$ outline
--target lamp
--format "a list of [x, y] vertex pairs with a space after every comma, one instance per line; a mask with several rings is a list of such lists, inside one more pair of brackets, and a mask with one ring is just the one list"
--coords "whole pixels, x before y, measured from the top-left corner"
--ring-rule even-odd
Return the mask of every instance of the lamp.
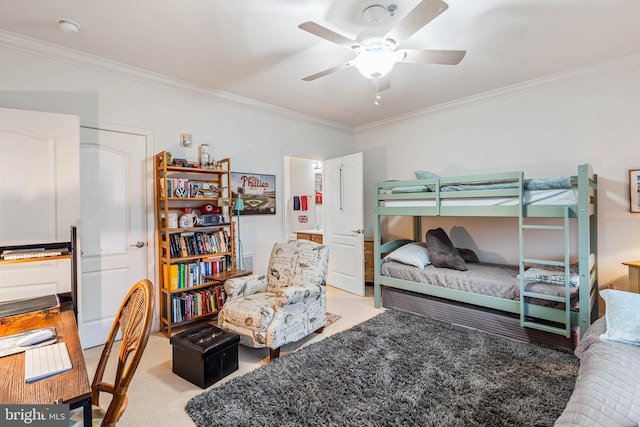
[[244, 203], [242, 198], [239, 197], [234, 200], [233, 211], [237, 212], [236, 213], [238, 218], [238, 238], [237, 236], [238, 242], [238, 269], [244, 269], [243, 260], [242, 246], [240, 232], [240, 212], [244, 210]]
[[382, 45], [375, 45], [366, 48], [360, 52], [353, 62], [353, 64], [363, 76], [372, 79], [377, 79], [389, 73], [397, 61], [401, 59], [402, 54], [394, 51], [390, 47], [386, 47]]
[[406, 53], [394, 51], [395, 43], [392, 39], [383, 40], [379, 37], [373, 37], [362, 42], [363, 46], [356, 49], [357, 57], [350, 63], [365, 77], [373, 80], [375, 97], [374, 104], [379, 106], [380, 94], [379, 79], [389, 73], [392, 69], [396, 62], [402, 61]]

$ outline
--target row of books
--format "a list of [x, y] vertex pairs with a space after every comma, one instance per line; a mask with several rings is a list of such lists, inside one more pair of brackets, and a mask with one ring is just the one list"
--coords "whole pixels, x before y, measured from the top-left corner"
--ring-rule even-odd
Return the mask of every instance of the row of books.
[[172, 306], [171, 315], [171, 319], [172, 323], [180, 322], [204, 315], [208, 314], [215, 313], [221, 309], [226, 298], [223, 286], [222, 285], [204, 290], [184, 292], [180, 294], [171, 295], [171, 302]]
[[171, 290], [187, 288], [201, 285], [205, 283], [204, 277], [214, 274], [230, 270], [232, 266], [232, 259], [230, 255], [220, 255], [222, 256], [209, 257], [189, 263], [163, 264], [164, 275], [163, 286]]
[[175, 233], [169, 234], [170, 253], [171, 257], [175, 258], [228, 252], [231, 247], [229, 233], [227, 229], [220, 229], [220, 230], [209, 232], [191, 232]]

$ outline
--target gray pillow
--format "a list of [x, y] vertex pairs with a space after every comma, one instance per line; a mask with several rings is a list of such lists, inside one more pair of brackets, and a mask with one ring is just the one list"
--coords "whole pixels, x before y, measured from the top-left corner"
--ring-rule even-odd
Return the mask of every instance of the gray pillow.
[[477, 255], [473, 250], [465, 248], [456, 248], [459, 254], [464, 261], [470, 263], [479, 263], [480, 261]]
[[430, 259], [432, 264], [436, 267], [448, 268], [463, 271], [468, 270], [464, 260], [459, 254], [457, 250], [445, 232], [442, 228], [430, 229], [426, 234], [426, 241]]

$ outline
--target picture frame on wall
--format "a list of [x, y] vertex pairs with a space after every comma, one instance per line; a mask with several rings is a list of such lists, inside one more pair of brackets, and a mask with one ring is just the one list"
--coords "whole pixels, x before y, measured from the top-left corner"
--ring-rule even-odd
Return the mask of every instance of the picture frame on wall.
[[630, 213], [640, 213], [640, 169], [635, 169], [633, 170], [629, 170], [629, 186], [630, 208]]
[[241, 214], [244, 215], [253, 215], [276, 214], [276, 188], [275, 175], [258, 174], [254, 173], [231, 172], [232, 198], [234, 199], [238, 197], [242, 198], [244, 209]]

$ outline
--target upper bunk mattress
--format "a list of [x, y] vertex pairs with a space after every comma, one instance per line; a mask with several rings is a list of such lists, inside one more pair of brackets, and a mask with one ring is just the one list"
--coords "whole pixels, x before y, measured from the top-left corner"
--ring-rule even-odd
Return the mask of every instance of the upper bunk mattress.
[[[573, 188], [567, 189], [533, 190], [528, 190], [524, 192], [524, 205], [573, 205], [578, 203], [578, 199], [577, 190]], [[445, 199], [441, 199], [441, 206], [504, 206], [519, 205], [519, 200], [514, 197], [482, 197], [484, 198]], [[415, 199], [413, 200], [388, 200], [381, 202], [381, 206], [390, 207], [415, 207], [436, 206], [436, 201], [433, 199]], [[414, 193], [405, 193], [408, 194], [416, 194]]]
[[[429, 265], [422, 269], [395, 261], [385, 261], [381, 267], [381, 275], [409, 281], [416, 282], [500, 298], [519, 301], [520, 297], [520, 281], [517, 276], [519, 272], [518, 267], [506, 265], [485, 263], [466, 263], [468, 271], [461, 271], [445, 268], [440, 268]], [[526, 284], [525, 289], [530, 292], [562, 297], [566, 294], [564, 285], [536, 282]], [[570, 288], [572, 302], [576, 302], [578, 295], [578, 287]], [[555, 302], [536, 300], [535, 304], [553, 306], [558, 304]]]

